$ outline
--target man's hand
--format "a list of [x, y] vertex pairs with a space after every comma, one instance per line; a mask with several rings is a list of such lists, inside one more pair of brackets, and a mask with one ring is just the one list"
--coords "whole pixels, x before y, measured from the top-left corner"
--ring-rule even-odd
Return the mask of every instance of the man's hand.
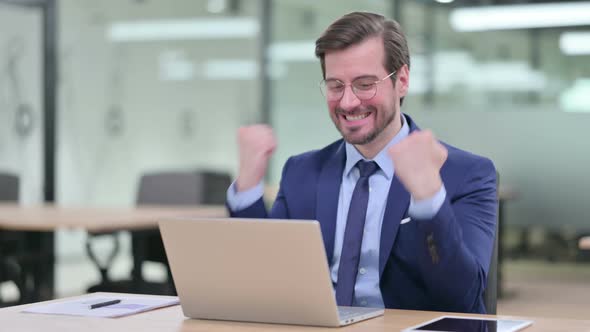
[[427, 199], [435, 195], [442, 186], [442, 180], [440, 176], [440, 169], [446, 160], [448, 155], [447, 149], [440, 143], [436, 139], [430, 130], [426, 130], [413, 132], [405, 139], [389, 148], [388, 152], [393, 161], [395, 170], [395, 174], [415, 200]]
[[257, 185], [265, 176], [269, 160], [275, 150], [277, 144], [273, 132], [272, 128], [266, 125], [253, 125], [249, 126], [240, 127], [238, 131], [238, 139], [240, 163], [238, 178], [236, 183], [238, 191], [245, 191]]

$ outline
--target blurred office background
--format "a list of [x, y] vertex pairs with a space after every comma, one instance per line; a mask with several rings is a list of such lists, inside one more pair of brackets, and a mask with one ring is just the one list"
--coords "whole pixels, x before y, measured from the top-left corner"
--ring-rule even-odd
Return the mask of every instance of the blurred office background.
[[[539, 290], [557, 286], [560, 278], [572, 285], [571, 294], [589, 294], [587, 254], [577, 248], [577, 238], [590, 233], [588, 206], [590, 143], [586, 130], [590, 123], [590, 1], [429, 0], [166, 0], [1, 0], [0, 11], [0, 170], [18, 174], [21, 180], [21, 204], [37, 204], [49, 197], [62, 206], [133, 206], [141, 173], [165, 169], [212, 168], [236, 175], [238, 158], [234, 135], [240, 125], [267, 122], [275, 128], [280, 143], [271, 164], [268, 185], [277, 186], [282, 166], [288, 156], [326, 145], [339, 137], [329, 118], [318, 84], [322, 74], [314, 53], [314, 41], [333, 20], [352, 10], [368, 10], [399, 20], [406, 32], [412, 56], [410, 93], [401, 109], [446, 142], [491, 158], [499, 171], [502, 186], [506, 191], [502, 245], [505, 261], [507, 299], [500, 303], [499, 310], [527, 296], [531, 280], [538, 280]], [[99, 278], [83, 251], [84, 231], [59, 231], [56, 240], [58, 266], [56, 278], [58, 296], [80, 293]], [[119, 255], [112, 274], [127, 274], [131, 264], [128, 256]], [[148, 273], [156, 279], [166, 274], [155, 266]], [[55, 48], [55, 63], [43, 52]], [[47, 130], [54, 130], [55, 143], [45, 135]], [[0, 291], [9, 294], [14, 290], [4, 285]], [[122, 241], [128, 250], [129, 240], [123, 233]], [[48, 17], [47, 8], [56, 9]]]

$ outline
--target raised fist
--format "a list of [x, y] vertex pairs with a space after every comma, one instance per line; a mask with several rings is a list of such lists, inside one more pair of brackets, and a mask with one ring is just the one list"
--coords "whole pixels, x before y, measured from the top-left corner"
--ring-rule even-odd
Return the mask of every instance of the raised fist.
[[238, 178], [236, 182], [238, 192], [250, 189], [258, 184], [265, 176], [269, 160], [276, 148], [276, 140], [272, 128], [267, 125], [258, 124], [249, 126], [240, 127], [238, 131], [238, 135], [239, 155], [240, 161]]
[[388, 152], [394, 164], [395, 174], [415, 200], [425, 199], [429, 198], [436, 194], [442, 185], [442, 180], [440, 176], [440, 170], [447, 158], [448, 154], [447, 150], [434, 136], [431, 131], [427, 130], [413, 132], [405, 139], [389, 148]]

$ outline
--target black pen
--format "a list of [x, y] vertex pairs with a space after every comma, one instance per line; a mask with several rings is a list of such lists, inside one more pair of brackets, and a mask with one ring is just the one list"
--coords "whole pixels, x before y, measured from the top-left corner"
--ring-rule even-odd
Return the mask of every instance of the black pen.
[[119, 303], [122, 301], [119, 299], [113, 299], [115, 300], [111, 300], [103, 302], [92, 304], [89, 307], [89, 309], [94, 309], [112, 305], [115, 304]]

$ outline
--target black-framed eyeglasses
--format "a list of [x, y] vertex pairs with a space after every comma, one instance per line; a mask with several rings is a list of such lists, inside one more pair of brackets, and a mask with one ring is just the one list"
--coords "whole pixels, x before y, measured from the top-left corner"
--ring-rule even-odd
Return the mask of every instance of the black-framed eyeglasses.
[[375, 80], [374, 78], [366, 77], [357, 78], [349, 84], [346, 84], [338, 79], [322, 80], [320, 83], [320, 89], [322, 93], [328, 101], [337, 101], [342, 98], [347, 85], [350, 85], [353, 92], [359, 100], [370, 100], [377, 94], [377, 85], [390, 77], [397, 72], [393, 71], [385, 77], [379, 80]]

